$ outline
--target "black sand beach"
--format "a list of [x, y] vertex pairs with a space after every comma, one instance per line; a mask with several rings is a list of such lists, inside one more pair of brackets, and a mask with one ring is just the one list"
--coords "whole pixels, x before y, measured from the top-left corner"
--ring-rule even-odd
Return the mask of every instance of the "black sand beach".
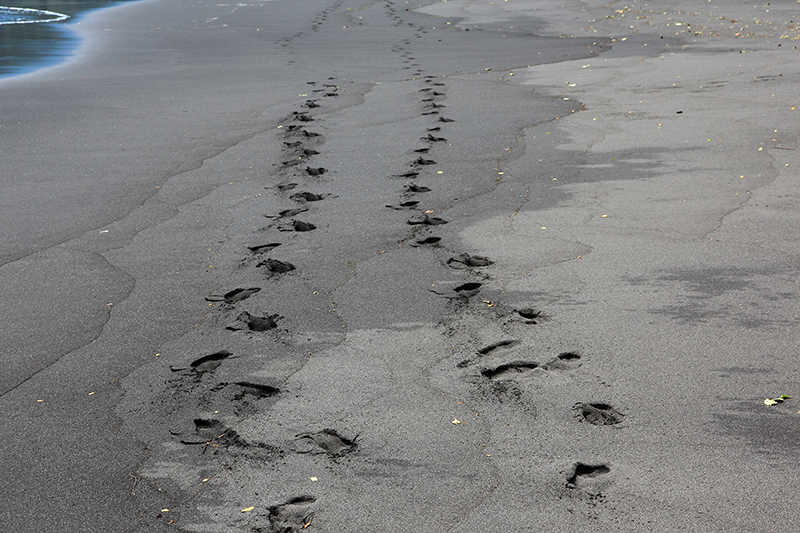
[[797, 518], [800, 403], [792, 397], [768, 406], [764, 400], [797, 395], [798, 305], [797, 83], [800, 72], [795, 2], [607, 2], [287, 0], [235, 4], [153, 0], [102, 11], [81, 22], [82, 52], [64, 65], [0, 81], [0, 139], [3, 149], [0, 256], [3, 424], [0, 523], [13, 532], [180, 531], [212, 532], [791, 531]]

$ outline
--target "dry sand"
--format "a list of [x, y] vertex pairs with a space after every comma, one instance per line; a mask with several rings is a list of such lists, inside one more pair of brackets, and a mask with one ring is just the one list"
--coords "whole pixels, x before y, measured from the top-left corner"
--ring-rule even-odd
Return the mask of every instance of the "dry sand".
[[797, 88], [800, 71], [796, 3], [505, 1], [400, 2], [280, 0], [250, 4], [144, 1], [97, 13], [78, 25], [87, 45], [78, 57], [64, 65], [2, 82], [0, 134], [4, 148], [0, 282], [7, 300], [1, 325], [3, 434], [0, 520], [12, 531], [383, 532], [590, 531], [791, 531], [797, 519], [799, 403], [793, 398], [769, 407], [764, 399], [797, 394], [798, 304]]

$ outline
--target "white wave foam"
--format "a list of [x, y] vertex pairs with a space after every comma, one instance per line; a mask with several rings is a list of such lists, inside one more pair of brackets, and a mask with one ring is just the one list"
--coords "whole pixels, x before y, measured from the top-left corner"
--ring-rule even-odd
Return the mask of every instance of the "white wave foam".
[[29, 8], [24, 8], [0, 6], [0, 25], [18, 24], [39, 23], [59, 22], [71, 18], [67, 15], [45, 10], [40, 10]]

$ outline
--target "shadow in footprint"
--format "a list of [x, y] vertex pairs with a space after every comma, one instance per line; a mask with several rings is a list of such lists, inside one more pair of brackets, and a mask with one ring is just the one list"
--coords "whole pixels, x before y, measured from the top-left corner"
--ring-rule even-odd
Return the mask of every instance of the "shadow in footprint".
[[251, 331], [260, 332], [266, 331], [277, 328], [277, 324], [276, 321], [282, 317], [277, 314], [261, 317], [252, 315], [247, 312], [242, 312], [233, 323], [229, 324], [226, 329], [237, 331], [239, 330], [248, 329]]
[[439, 246], [441, 239], [440, 237], [427, 237], [416, 240], [414, 243], [411, 243], [411, 246], [417, 247], [418, 246], [431, 246], [435, 247]]
[[297, 446], [296, 452], [301, 453], [324, 453], [332, 457], [338, 457], [350, 453], [356, 449], [357, 445], [356, 441], [357, 437], [353, 439], [349, 439], [339, 434], [336, 430], [330, 429], [324, 429], [314, 433], [297, 434], [296, 438]]
[[532, 308], [523, 308], [516, 311], [519, 316], [525, 319], [527, 324], [537, 324], [547, 318], [542, 312]]
[[408, 201], [398, 204], [387, 204], [386, 207], [396, 210], [400, 210], [415, 209], [418, 205], [420, 201]]
[[486, 355], [500, 348], [509, 348], [518, 345], [520, 341], [515, 339], [506, 339], [488, 345], [478, 350], [477, 353], [481, 355]]
[[621, 423], [626, 415], [614, 409], [611, 405], [603, 403], [587, 403], [579, 402], [573, 408], [584, 421], [597, 426], [613, 425]]
[[484, 267], [494, 264], [494, 262], [488, 258], [483, 256], [472, 256], [466, 253], [450, 258], [447, 262], [448, 266], [459, 269], [468, 268]]
[[316, 501], [315, 496], [303, 495], [287, 500], [284, 504], [270, 506], [268, 509], [267, 518], [268, 523], [261, 527], [258, 523], [254, 524], [252, 530], [258, 533], [290, 533], [302, 531], [308, 529], [313, 522], [314, 515], [308, 507]]
[[406, 222], [410, 225], [431, 225], [429, 226], [447, 224], [447, 221], [441, 218], [437, 217], [432, 217], [426, 214], [422, 214], [424, 215], [416, 216], [411, 218]]
[[295, 216], [309, 210], [306, 208], [292, 208], [294, 209], [289, 209], [281, 211], [278, 215], [265, 215], [266, 218], [279, 219], [283, 218], [287, 218]]
[[601, 495], [601, 490], [605, 484], [600, 478], [611, 471], [610, 467], [604, 464], [593, 465], [577, 462], [573, 466], [567, 474], [567, 487], [580, 489], [593, 496], [597, 496]]
[[430, 188], [412, 183], [412, 184], [407, 185], [405, 186], [406, 190], [406, 192], [411, 193], [424, 193], [429, 192], [432, 190]]
[[237, 288], [221, 296], [215, 295], [211, 295], [205, 298], [206, 301], [213, 302], [219, 302], [221, 301], [227, 304], [232, 304], [248, 298], [262, 289], [256, 287], [251, 288]]
[[[431, 165], [435, 165], [437, 161], [425, 159], [421, 157], [418, 157], [417, 159], [412, 162], [412, 165], [424, 166]], [[408, 176], [402, 176], [405, 177], [410, 177]]]
[[181, 437], [180, 442], [184, 444], [195, 445], [200, 444], [204, 445], [204, 451], [207, 446], [230, 446], [245, 447], [249, 444], [243, 439], [233, 430], [224, 425], [221, 421], [213, 419], [208, 419], [198, 418], [194, 420], [195, 430], [194, 435]]
[[268, 243], [270, 244], [259, 245], [248, 247], [251, 252], [255, 254], [262, 254], [268, 252], [281, 245], [281, 243]]
[[407, 178], [405, 179], [415, 178], [419, 176], [419, 172], [412, 171], [401, 174], [396, 174], [391, 176], [397, 178]]
[[575, 367], [581, 357], [577, 352], [565, 352], [560, 354], [556, 358], [541, 366], [545, 370], [567, 370]]
[[226, 293], [223, 297], [225, 303], [232, 304], [244, 300], [257, 293], [262, 289], [258, 287], [253, 287], [251, 288], [238, 288]]
[[469, 282], [456, 287], [453, 289], [459, 296], [468, 298], [477, 294], [480, 290], [482, 283], [474, 282]]
[[221, 365], [223, 361], [232, 355], [228, 350], [222, 350], [221, 351], [201, 357], [190, 363], [191, 369], [200, 374], [214, 370]]
[[532, 370], [539, 367], [538, 363], [530, 361], [523, 361], [519, 360], [501, 364], [494, 367], [481, 369], [481, 374], [485, 377], [491, 379], [497, 379], [505, 376], [511, 373], [521, 373], [528, 370]]
[[232, 398], [235, 400], [240, 400], [248, 395], [253, 396], [259, 399], [270, 397], [280, 393], [280, 389], [272, 386], [241, 381], [234, 384], [242, 389]]
[[278, 228], [280, 231], [287, 232], [291, 231], [302, 232], [312, 231], [312, 230], [316, 229], [316, 226], [310, 223], [295, 220], [288, 224], [282, 225]]
[[302, 201], [311, 202], [320, 201], [326, 198], [326, 195], [320, 195], [309, 192], [299, 192], [301, 193], [296, 193], [290, 196], [290, 199], [297, 201]]
[[326, 168], [322, 167], [315, 168], [311, 167], [306, 167], [305, 172], [311, 176], [320, 176], [324, 174], [328, 171]]
[[271, 273], [274, 274], [279, 274], [286, 273], [292, 271], [296, 269], [296, 267], [290, 263], [277, 260], [270, 258], [257, 264], [256, 267], [263, 267]]

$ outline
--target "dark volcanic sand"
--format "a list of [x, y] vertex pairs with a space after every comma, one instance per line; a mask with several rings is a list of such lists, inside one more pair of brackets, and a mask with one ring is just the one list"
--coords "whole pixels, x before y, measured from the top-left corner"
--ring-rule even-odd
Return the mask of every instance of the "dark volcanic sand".
[[799, 406], [794, 398], [770, 407], [764, 398], [797, 394], [798, 312], [797, 61], [794, 3], [715, 5], [702, 1], [644, 3], [485, 1], [403, 2], [281, 0], [251, 4], [159, 1], [129, 4], [83, 21], [84, 52], [65, 65], [0, 83], [0, 136], [3, 148], [0, 281], [4, 295], [0, 386], [3, 423], [0, 523], [13, 532], [142, 531], [255, 532], [296, 531], [790, 531], [797, 520]]

